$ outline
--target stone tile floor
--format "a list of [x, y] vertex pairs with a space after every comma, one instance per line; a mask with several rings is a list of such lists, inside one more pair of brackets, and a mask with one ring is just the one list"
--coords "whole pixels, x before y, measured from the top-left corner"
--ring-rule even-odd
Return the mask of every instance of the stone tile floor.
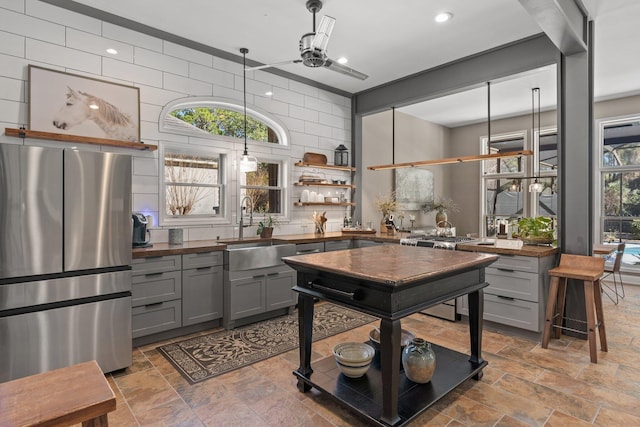
[[[468, 380], [415, 420], [411, 426], [640, 426], [640, 287], [626, 285], [627, 296], [617, 307], [604, 297], [605, 315], [609, 352], [598, 352], [598, 364], [590, 364], [587, 341], [564, 336], [559, 340], [552, 340], [548, 349], [541, 349], [539, 342], [485, 330], [483, 337], [483, 357], [489, 362], [481, 381]], [[287, 353], [191, 386], [155, 349], [165, 341], [133, 350], [133, 367], [106, 376], [117, 397], [117, 410], [109, 415], [110, 425], [118, 426], [354, 426], [363, 424], [361, 420], [313, 390], [304, 394], [298, 392], [292, 371], [297, 368], [297, 350]], [[452, 323], [420, 314], [415, 314], [403, 320], [403, 327], [432, 342], [466, 353], [468, 349], [468, 330], [465, 322]], [[331, 355], [331, 349], [336, 343], [349, 340], [365, 341], [372, 326], [368, 325], [313, 343], [314, 360]]]

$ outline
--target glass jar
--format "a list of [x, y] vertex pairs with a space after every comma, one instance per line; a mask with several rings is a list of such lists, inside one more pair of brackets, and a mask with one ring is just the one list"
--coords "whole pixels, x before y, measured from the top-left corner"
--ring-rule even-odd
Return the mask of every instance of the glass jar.
[[402, 354], [402, 364], [406, 377], [413, 382], [422, 384], [427, 383], [431, 380], [435, 371], [436, 363], [436, 358], [430, 343], [421, 338], [414, 338], [411, 343], [406, 346]]

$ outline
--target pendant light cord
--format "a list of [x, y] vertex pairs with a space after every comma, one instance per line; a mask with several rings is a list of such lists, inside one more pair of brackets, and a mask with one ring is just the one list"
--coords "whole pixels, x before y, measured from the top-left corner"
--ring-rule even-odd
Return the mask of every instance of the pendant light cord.
[[241, 48], [240, 50], [243, 55], [243, 101], [244, 123], [244, 151], [243, 155], [248, 155], [247, 142], [247, 122], [246, 103], [247, 105], [246, 96], [246, 55], [248, 52], [248, 48]]
[[491, 149], [491, 108], [490, 106], [491, 104], [490, 83], [491, 82], [487, 81], [487, 131], [488, 135], [487, 140], [487, 152], [489, 153], [491, 152], [490, 147]]
[[392, 107], [392, 163], [395, 163], [395, 107]]

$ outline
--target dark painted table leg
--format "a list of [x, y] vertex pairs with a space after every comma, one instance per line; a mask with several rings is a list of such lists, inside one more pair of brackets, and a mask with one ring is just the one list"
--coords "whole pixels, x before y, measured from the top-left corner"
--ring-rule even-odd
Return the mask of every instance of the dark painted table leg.
[[[483, 360], [481, 356], [482, 340], [483, 312], [484, 301], [483, 290], [479, 290], [468, 294], [469, 312], [469, 325], [470, 333], [471, 355], [469, 361], [477, 365], [481, 364]], [[484, 373], [481, 371], [473, 377], [476, 380], [480, 380]]]
[[380, 356], [382, 380], [383, 388], [382, 392], [383, 408], [381, 420], [390, 425], [396, 424], [400, 419], [398, 414], [399, 374], [399, 368], [401, 356], [401, 324], [400, 320], [388, 320], [382, 319], [380, 323]]
[[[309, 378], [313, 372], [311, 364], [312, 331], [314, 311], [314, 304], [313, 297], [302, 294], [298, 294], [298, 313], [299, 335], [299, 355], [300, 365], [297, 371], [305, 377]], [[297, 384], [298, 389], [302, 392], [310, 391], [311, 387], [299, 378]]]

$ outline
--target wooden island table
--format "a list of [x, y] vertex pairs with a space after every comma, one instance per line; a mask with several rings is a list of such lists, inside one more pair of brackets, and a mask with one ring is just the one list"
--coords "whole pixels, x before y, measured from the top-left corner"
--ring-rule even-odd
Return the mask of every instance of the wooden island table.
[[[483, 303], [483, 288], [488, 285], [485, 281], [485, 268], [499, 258], [495, 255], [396, 245], [370, 247], [287, 257], [282, 260], [297, 271], [297, 284], [293, 289], [299, 293], [299, 338], [300, 366], [294, 373], [298, 379], [297, 386], [302, 393], [314, 388], [329, 395], [341, 404], [355, 411], [372, 424], [384, 426], [400, 426], [409, 422], [464, 381], [472, 377], [478, 381], [487, 362], [481, 358]], [[442, 302], [463, 295], [469, 295], [470, 356], [436, 345], [431, 345], [436, 354], [436, 372], [428, 384], [416, 384], [407, 379], [401, 369], [401, 318]], [[314, 298], [318, 298], [381, 318], [380, 350], [367, 373], [361, 378], [352, 379], [341, 374], [331, 356], [311, 364], [311, 354]]]

